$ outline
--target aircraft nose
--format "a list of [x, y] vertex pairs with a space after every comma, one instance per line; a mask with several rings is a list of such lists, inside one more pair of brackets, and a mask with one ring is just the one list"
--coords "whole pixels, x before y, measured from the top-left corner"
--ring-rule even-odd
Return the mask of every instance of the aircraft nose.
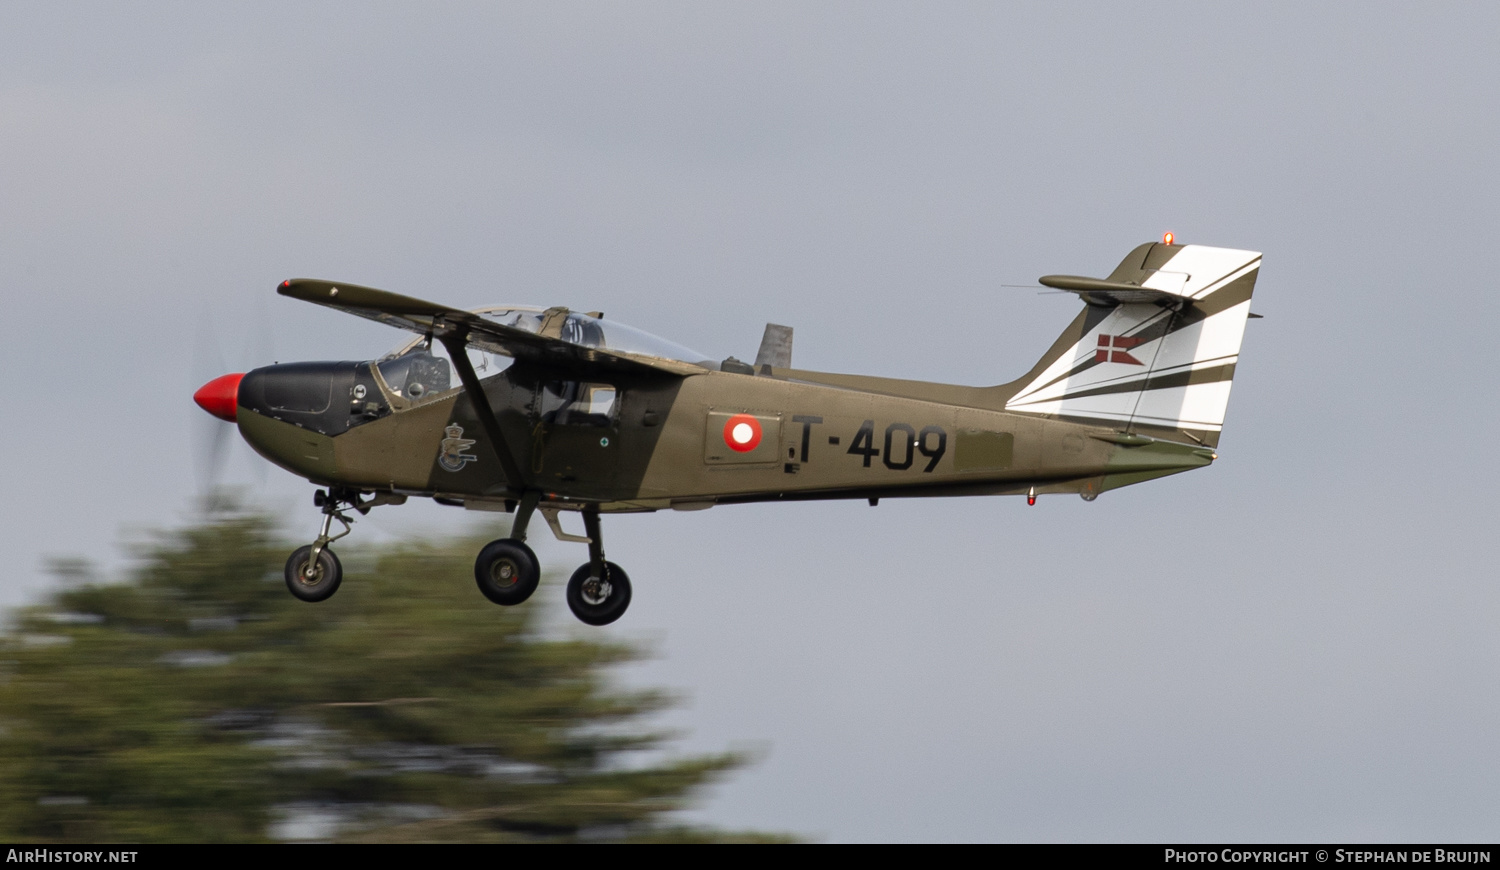
[[237, 415], [237, 398], [238, 388], [244, 373], [223, 375], [208, 382], [195, 392], [193, 399], [203, 409], [214, 416], [229, 422], [235, 422]]

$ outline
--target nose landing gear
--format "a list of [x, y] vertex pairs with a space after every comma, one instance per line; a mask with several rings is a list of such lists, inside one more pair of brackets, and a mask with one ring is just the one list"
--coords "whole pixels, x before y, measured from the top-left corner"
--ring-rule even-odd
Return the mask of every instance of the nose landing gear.
[[[341, 492], [335, 489], [332, 495], [326, 495], [321, 490], [316, 493], [314, 501], [324, 510], [320, 533], [312, 545], [299, 548], [292, 553], [287, 562], [284, 571], [286, 585], [293, 596], [305, 602], [320, 602], [332, 596], [338, 589], [342, 579], [342, 567], [337, 557], [329, 547], [330, 543], [349, 534], [352, 530], [352, 521], [339, 510]], [[343, 532], [333, 535], [329, 534], [332, 522], [336, 519], [344, 526]], [[350, 495], [352, 506], [358, 506], [358, 493]]]
[[[384, 504], [400, 504], [405, 502], [406, 496], [382, 494], [368, 501], [362, 501], [358, 491], [340, 487], [330, 487], [328, 491], [318, 490], [314, 497], [314, 504], [322, 509], [323, 517], [320, 533], [312, 545], [300, 547], [291, 554], [285, 566], [284, 577], [288, 589], [294, 597], [306, 602], [318, 602], [326, 600], [338, 590], [342, 580], [342, 565], [329, 546], [332, 542], [349, 534], [352, 530], [353, 519], [344, 514], [344, 505], [365, 515], [373, 506]], [[331, 524], [335, 519], [343, 525], [343, 532], [330, 535]]]

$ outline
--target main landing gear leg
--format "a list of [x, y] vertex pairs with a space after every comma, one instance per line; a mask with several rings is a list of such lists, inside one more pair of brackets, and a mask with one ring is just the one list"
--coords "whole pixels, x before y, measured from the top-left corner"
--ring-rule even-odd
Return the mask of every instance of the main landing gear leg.
[[623, 615], [631, 600], [631, 588], [628, 576], [618, 565], [605, 560], [598, 508], [594, 507], [582, 511], [588, 541], [590, 561], [576, 570], [567, 584], [566, 599], [571, 611], [584, 623], [597, 626], [612, 623]]
[[527, 600], [536, 589], [540, 578], [539, 562], [533, 551], [524, 543], [528, 525], [538, 505], [541, 493], [533, 490], [524, 493], [517, 507], [511, 530], [511, 537], [492, 541], [481, 550], [475, 562], [475, 579], [481, 593], [492, 602], [505, 606], [517, 605]]

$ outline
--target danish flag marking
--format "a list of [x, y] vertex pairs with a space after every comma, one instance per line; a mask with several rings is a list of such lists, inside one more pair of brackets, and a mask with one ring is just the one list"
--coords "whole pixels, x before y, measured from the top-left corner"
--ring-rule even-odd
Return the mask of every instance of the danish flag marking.
[[1098, 338], [1098, 346], [1095, 357], [1095, 362], [1111, 362], [1138, 365], [1145, 365], [1126, 351], [1145, 342], [1144, 338], [1120, 336], [1113, 336], [1101, 334]]

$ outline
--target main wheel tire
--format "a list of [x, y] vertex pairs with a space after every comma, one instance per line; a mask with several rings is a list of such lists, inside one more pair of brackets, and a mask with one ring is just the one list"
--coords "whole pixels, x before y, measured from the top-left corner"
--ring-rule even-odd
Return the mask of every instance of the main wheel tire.
[[305, 602], [320, 602], [332, 596], [341, 585], [342, 569], [339, 559], [327, 546], [322, 548], [310, 577], [306, 571], [313, 547], [308, 545], [295, 550], [287, 561], [284, 572], [286, 585], [293, 596]]
[[567, 585], [566, 597], [569, 608], [579, 620], [589, 625], [600, 626], [614, 622], [623, 615], [631, 600], [632, 593], [629, 577], [616, 563], [605, 561], [603, 578], [592, 577], [591, 564], [586, 563], [574, 572]]
[[538, 586], [540, 575], [539, 563], [533, 551], [522, 542], [514, 539], [500, 539], [487, 544], [481, 551], [475, 561], [475, 576], [477, 585], [484, 596], [494, 603], [505, 606], [518, 605], [527, 600]]

